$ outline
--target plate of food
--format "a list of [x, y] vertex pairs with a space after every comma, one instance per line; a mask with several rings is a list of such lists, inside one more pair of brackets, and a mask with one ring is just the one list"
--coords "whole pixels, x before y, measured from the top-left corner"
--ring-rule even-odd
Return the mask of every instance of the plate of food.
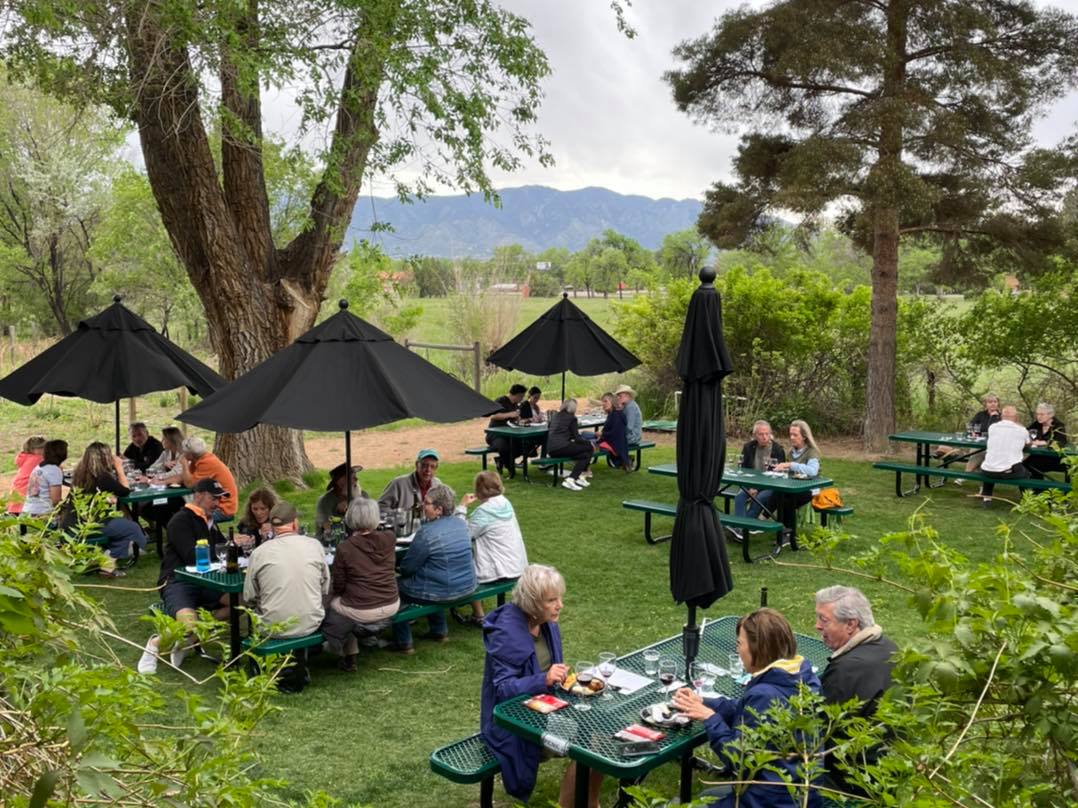
[[561, 685], [562, 689], [577, 696], [588, 697], [601, 694], [605, 687], [603, 679], [586, 672], [581, 674], [574, 673], [570, 673]]
[[668, 702], [660, 702], [643, 707], [640, 712], [641, 720], [649, 725], [666, 728], [677, 728], [686, 726], [691, 723], [691, 718], [679, 712]]

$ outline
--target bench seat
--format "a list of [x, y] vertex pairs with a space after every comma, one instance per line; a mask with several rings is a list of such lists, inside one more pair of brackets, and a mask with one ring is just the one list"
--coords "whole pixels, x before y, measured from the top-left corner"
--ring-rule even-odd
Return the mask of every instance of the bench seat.
[[[556, 467], [558, 471], [553, 476], [553, 485], [556, 486], [560, 482], [562, 466], [574, 464], [575, 460], [571, 458], [561, 458], [553, 456], [545, 456], [530, 461], [539, 468], [546, 468]], [[642, 441], [638, 444], [633, 444], [628, 447], [630, 453], [635, 453], [636, 468], [641, 468], [642, 450], [654, 448], [656, 444], [651, 441]], [[596, 462], [600, 457], [611, 458], [606, 450], [599, 449], [592, 454], [591, 463]]]
[[819, 508], [813, 505], [813, 511], [820, 515], [820, 523], [822, 527], [827, 527], [829, 518], [833, 518], [839, 523], [845, 516], [850, 516], [854, 513], [854, 509], [850, 506], [835, 506], [827, 508]]
[[647, 420], [642, 423], [642, 430], [647, 431], [653, 431], [671, 433], [677, 432], [677, 420]]
[[481, 457], [483, 470], [487, 470], [488, 466], [488, 455], [492, 453], [497, 454], [497, 450], [492, 447], [484, 445], [483, 446], [467, 448], [463, 451], [465, 455]]
[[[1020, 490], [1057, 490], [1065, 492], [1071, 492], [1071, 483], [1049, 479], [1037, 479], [1031, 478], [1011, 479], [991, 477], [980, 472], [940, 467], [930, 467], [909, 463], [883, 461], [872, 464], [875, 469], [896, 472], [896, 496], [906, 496], [919, 490], [921, 478], [936, 477], [950, 479], [966, 479], [982, 483], [990, 483], [996, 486], [1007, 485], [1016, 487]], [[903, 473], [913, 475], [917, 482], [911, 491], [902, 491], [901, 477]]]
[[324, 638], [322, 633], [318, 631], [311, 634], [297, 637], [278, 638], [270, 639], [255, 645], [254, 638], [249, 637], [243, 640], [243, 648], [261, 656], [289, 653], [293, 651], [322, 645]]
[[394, 623], [411, 621], [443, 610], [465, 606], [477, 600], [481, 600], [492, 597], [496, 597], [499, 606], [505, 603], [505, 594], [511, 591], [516, 585], [516, 580], [495, 583], [481, 584], [471, 593], [454, 601], [436, 604], [404, 604], [390, 620]]
[[500, 771], [500, 765], [479, 734], [475, 734], [442, 747], [431, 753], [429, 763], [433, 772], [455, 783], [466, 784], [481, 783], [480, 794], [480, 808], [490, 808], [493, 804], [493, 779]]
[[[777, 539], [783, 529], [783, 525], [777, 521], [734, 516], [726, 513], [719, 513], [720, 524], [725, 527], [741, 528], [746, 531], [742, 545], [743, 558], [750, 564], [753, 560], [749, 551], [749, 531], [757, 531], [774, 534]], [[677, 505], [646, 500], [626, 500], [621, 503], [624, 508], [644, 513], [645, 523], [644, 527], [645, 539], [650, 544], [656, 544], [670, 540], [670, 535], [657, 537], [652, 535], [652, 527], [651, 522], [653, 514], [669, 517], [676, 517]]]

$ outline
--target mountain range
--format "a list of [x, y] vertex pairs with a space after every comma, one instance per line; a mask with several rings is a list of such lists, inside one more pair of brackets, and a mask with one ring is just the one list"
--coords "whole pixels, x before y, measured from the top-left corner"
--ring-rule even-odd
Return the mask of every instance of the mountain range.
[[[592, 187], [566, 192], [542, 186], [525, 186], [500, 190], [501, 208], [484, 201], [482, 195], [433, 196], [404, 205], [395, 198], [369, 198], [358, 202], [344, 244], [364, 238], [378, 242], [393, 257], [420, 255], [443, 257], [489, 257], [498, 246], [518, 244], [534, 254], [551, 247], [564, 247], [575, 252], [609, 228], [634, 239], [647, 249], [658, 249], [665, 235], [694, 226], [703, 204], [699, 200], [654, 199], [637, 195], [624, 195], [604, 188]], [[369, 233], [374, 221], [392, 226], [392, 232]]]

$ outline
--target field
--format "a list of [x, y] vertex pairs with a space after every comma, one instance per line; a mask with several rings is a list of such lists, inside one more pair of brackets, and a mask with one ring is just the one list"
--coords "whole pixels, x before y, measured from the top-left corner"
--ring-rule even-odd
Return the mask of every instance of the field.
[[[437, 647], [419, 640], [413, 658], [364, 649], [358, 674], [342, 674], [325, 655], [313, 661], [313, 684], [301, 695], [276, 697], [278, 709], [250, 739], [265, 764], [260, 774], [289, 780], [288, 795], [297, 796], [319, 787], [342, 799], [377, 806], [465, 807], [475, 804], [477, 788], [451, 785], [430, 773], [426, 759], [432, 749], [477, 730], [483, 654], [479, 631], [451, 623], [449, 644]], [[518, 512], [531, 560], [555, 565], [564, 572], [569, 587], [562, 622], [568, 660], [591, 659], [601, 650], [627, 651], [680, 630], [686, 612], [671, 601], [668, 588], [668, 546], [646, 546], [642, 538], [642, 516], [619, 507], [626, 496], [673, 500], [675, 482], [643, 472], [627, 476], [599, 469], [589, 490], [575, 493], [539, 484], [510, 483], [508, 493]], [[1000, 502], [988, 512], [967, 496], [972, 490], [951, 485], [926, 497], [895, 499], [892, 477], [856, 460], [825, 460], [825, 472], [834, 477], [856, 515], [845, 524], [851, 533], [850, 554], [871, 547], [882, 534], [903, 529], [911, 515], [922, 506], [946, 543], [977, 561], [990, 562], [996, 551], [995, 526], [1013, 517]], [[786, 613], [798, 632], [813, 633], [812, 593], [821, 586], [854, 580], [838, 573], [764, 563], [748, 566], [732, 556], [735, 590], [706, 613], [712, 617], [746, 612], [758, 603], [760, 587], [768, 587], [770, 604]], [[99, 590], [123, 634], [141, 645], [148, 630], [139, 620], [155, 597], [156, 559], [151, 551], [123, 583], [141, 592]], [[920, 635], [919, 618], [904, 596], [880, 584], [859, 582], [875, 604], [877, 619], [900, 645], [915, 641]], [[472, 462], [443, 464], [439, 476], [461, 493], [466, 490], [477, 467]], [[533, 805], [554, 799], [563, 763], [544, 765]], [[648, 783], [667, 794], [675, 793], [676, 767], [664, 767]], [[302, 519], [310, 519], [317, 490], [283, 493], [300, 505]], [[364, 471], [364, 485], [377, 493], [396, 470]], [[173, 693], [184, 680], [162, 666], [160, 688]], [[673, 461], [673, 448], [658, 448], [644, 464]], [[811, 563], [810, 553], [781, 555], [782, 562]], [[192, 674], [209, 674], [208, 665], [194, 659], [187, 664]], [[139, 652], [121, 647], [121, 656], [133, 666]], [[498, 786], [497, 805], [510, 804]]]

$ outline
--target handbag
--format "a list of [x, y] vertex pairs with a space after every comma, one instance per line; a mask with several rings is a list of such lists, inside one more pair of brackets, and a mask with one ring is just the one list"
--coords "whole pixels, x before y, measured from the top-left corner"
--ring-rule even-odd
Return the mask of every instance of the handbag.
[[832, 508], [843, 507], [843, 502], [839, 490], [834, 487], [828, 487], [820, 490], [812, 499], [812, 506], [818, 510], [826, 510]]

